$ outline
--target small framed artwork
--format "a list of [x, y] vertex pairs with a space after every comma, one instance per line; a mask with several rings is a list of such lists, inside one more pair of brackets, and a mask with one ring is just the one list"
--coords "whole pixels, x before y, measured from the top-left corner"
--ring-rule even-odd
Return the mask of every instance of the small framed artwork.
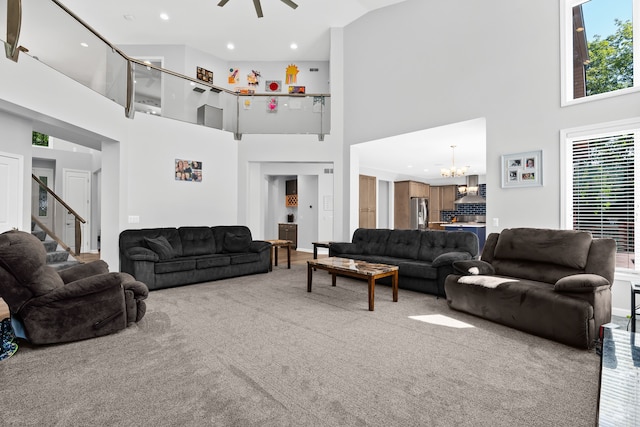
[[175, 180], [179, 181], [202, 182], [202, 162], [200, 161], [189, 160], [179, 159], [175, 159]]
[[197, 67], [196, 74], [196, 78], [207, 83], [213, 83], [213, 72], [209, 70], [207, 70], [201, 67]]
[[501, 158], [502, 188], [514, 188], [523, 187], [542, 186], [542, 150], [528, 152], [504, 155]]

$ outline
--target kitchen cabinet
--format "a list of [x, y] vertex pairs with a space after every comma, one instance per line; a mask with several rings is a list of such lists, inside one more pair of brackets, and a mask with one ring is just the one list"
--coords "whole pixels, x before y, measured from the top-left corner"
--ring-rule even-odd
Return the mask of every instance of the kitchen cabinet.
[[451, 211], [455, 210], [455, 202], [457, 194], [457, 185], [448, 185], [446, 186], [431, 186], [429, 194], [429, 222], [437, 222], [441, 220], [441, 211]]
[[398, 181], [394, 183], [394, 229], [410, 229], [410, 198], [415, 197], [430, 198], [430, 188], [429, 184], [415, 181]]
[[294, 180], [287, 180], [285, 183], [285, 187], [286, 195], [297, 195], [298, 193], [297, 183], [297, 179], [292, 179]]
[[297, 248], [297, 224], [284, 223], [280, 223], [278, 229], [278, 239], [283, 240], [289, 240], [293, 242], [292, 248], [295, 249]]
[[287, 180], [285, 183], [285, 207], [298, 207], [298, 200], [297, 179], [294, 180]]

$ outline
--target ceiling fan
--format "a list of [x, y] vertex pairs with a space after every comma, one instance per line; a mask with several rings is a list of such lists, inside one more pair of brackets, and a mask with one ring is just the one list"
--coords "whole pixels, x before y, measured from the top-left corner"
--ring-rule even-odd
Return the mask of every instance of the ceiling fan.
[[[263, 14], [261, 5], [260, 0], [253, 0], [253, 1], [256, 11], [258, 18], [262, 18]], [[295, 9], [299, 6], [297, 4], [290, 0], [281, 0], [281, 1], [289, 6], [293, 9]], [[230, 0], [221, 0], [218, 4], [218, 6], [222, 7]]]

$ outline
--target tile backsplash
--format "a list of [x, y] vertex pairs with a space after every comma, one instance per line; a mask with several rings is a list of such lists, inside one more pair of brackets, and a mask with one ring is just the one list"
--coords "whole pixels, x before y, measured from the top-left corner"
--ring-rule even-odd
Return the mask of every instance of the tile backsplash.
[[[440, 221], [450, 222], [453, 217], [464, 215], [486, 215], [486, 204], [460, 204], [456, 206], [456, 210], [445, 210], [441, 211], [441, 216]], [[480, 196], [486, 199], [486, 184], [480, 184], [478, 191]], [[456, 198], [462, 197], [462, 194], [458, 193]]]

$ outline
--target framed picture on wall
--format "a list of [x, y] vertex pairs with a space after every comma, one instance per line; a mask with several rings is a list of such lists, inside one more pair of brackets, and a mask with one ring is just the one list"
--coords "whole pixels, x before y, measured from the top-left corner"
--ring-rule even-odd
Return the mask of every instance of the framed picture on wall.
[[542, 186], [542, 150], [512, 154], [502, 155], [501, 158], [502, 188], [514, 188], [525, 187]]

